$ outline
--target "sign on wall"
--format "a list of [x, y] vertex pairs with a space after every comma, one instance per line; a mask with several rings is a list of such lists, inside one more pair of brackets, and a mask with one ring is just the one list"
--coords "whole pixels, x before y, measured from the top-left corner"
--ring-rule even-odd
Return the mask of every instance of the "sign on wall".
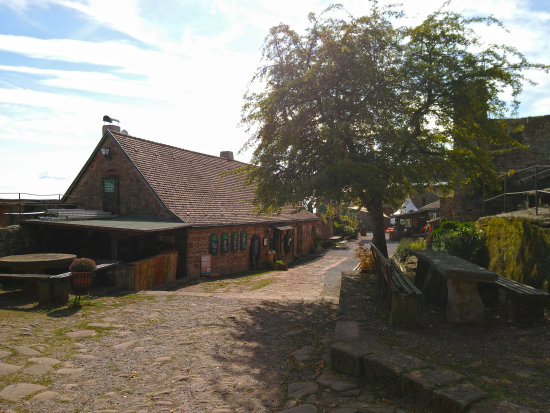
[[221, 254], [226, 254], [228, 253], [230, 249], [229, 234], [227, 233], [222, 233], [221, 238]]
[[104, 192], [107, 193], [114, 193], [115, 191], [115, 180], [111, 179], [105, 179], [104, 182]]
[[241, 231], [240, 236], [240, 248], [241, 250], [245, 250], [248, 248], [247, 239], [247, 231]]
[[201, 255], [201, 275], [209, 275], [211, 272], [211, 255], [207, 254], [203, 255]]
[[231, 251], [234, 252], [238, 251], [239, 241], [239, 234], [237, 231], [231, 233]]
[[212, 234], [210, 235], [209, 244], [209, 253], [212, 255], [217, 255], [219, 250], [219, 236], [216, 234]]

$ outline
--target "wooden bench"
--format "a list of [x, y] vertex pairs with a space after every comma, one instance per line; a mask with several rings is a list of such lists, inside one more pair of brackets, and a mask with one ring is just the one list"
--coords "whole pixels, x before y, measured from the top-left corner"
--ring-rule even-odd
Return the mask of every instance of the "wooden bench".
[[544, 309], [547, 303], [550, 298], [550, 294], [532, 287], [499, 275], [498, 279], [495, 283], [499, 288], [505, 291], [506, 297], [506, 310], [508, 319], [512, 321], [516, 321], [528, 319], [540, 318], [544, 319]]
[[479, 294], [478, 283], [495, 283], [498, 278], [497, 274], [463, 259], [439, 251], [425, 250], [411, 250], [410, 254], [418, 257], [417, 269], [415, 279], [415, 285], [422, 289], [423, 297], [429, 298], [441, 296], [441, 294], [447, 294], [447, 317], [453, 324], [481, 324], [485, 322], [484, 306]]
[[39, 304], [47, 304], [52, 303], [60, 305], [66, 304], [69, 299], [69, 294], [71, 282], [71, 272], [55, 275], [37, 274], [0, 274], [0, 279], [25, 280], [25, 281], [34, 280], [38, 280], [38, 300]]
[[371, 249], [375, 262], [378, 278], [378, 284], [382, 294], [382, 298], [387, 300], [388, 309], [390, 310], [390, 326], [403, 325], [414, 325], [416, 320], [418, 301], [422, 298], [422, 293], [406, 275], [401, 270], [398, 264], [392, 259], [388, 260], [379, 250], [378, 248], [371, 244]]

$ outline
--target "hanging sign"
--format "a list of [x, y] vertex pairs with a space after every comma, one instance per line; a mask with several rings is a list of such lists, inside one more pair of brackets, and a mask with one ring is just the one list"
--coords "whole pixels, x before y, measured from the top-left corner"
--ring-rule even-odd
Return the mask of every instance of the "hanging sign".
[[250, 253], [252, 269], [257, 269], [261, 248], [261, 241], [258, 235], [254, 235], [251, 239], [251, 246]]
[[207, 254], [205, 255], [201, 255], [201, 275], [209, 275], [211, 272], [211, 255]]
[[290, 253], [292, 245], [292, 234], [289, 230], [284, 237], [284, 241], [283, 239], [284, 245], [284, 250], [285, 254], [286, 254]]
[[212, 255], [217, 255], [219, 250], [219, 236], [216, 234], [211, 234], [209, 240], [209, 253]]
[[237, 232], [232, 232], [231, 235], [231, 251], [234, 252], [238, 251], [239, 241], [239, 233]]
[[248, 248], [247, 239], [247, 231], [241, 231], [240, 236], [240, 248], [241, 250], [245, 250]]
[[104, 182], [104, 192], [107, 193], [114, 193], [115, 191], [115, 180], [109, 179], [105, 179]]
[[221, 238], [221, 254], [226, 254], [228, 253], [230, 249], [229, 234], [227, 233], [222, 233]]

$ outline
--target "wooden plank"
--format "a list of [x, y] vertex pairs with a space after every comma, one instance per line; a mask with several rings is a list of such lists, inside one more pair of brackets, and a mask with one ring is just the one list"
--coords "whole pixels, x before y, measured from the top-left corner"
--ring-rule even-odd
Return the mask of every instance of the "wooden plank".
[[535, 288], [507, 278], [500, 275], [498, 279], [495, 283], [501, 288], [514, 294], [521, 295], [530, 296], [533, 298], [549, 298], [550, 294]]
[[165, 260], [166, 262], [165, 256], [163, 257], [159, 257], [154, 259], [153, 262], [153, 284], [151, 288], [153, 288], [162, 285], [164, 282]]

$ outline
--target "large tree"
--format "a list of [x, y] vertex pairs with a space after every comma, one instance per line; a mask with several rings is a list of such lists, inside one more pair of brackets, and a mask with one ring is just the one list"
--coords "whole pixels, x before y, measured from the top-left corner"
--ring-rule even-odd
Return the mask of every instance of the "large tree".
[[287, 205], [302, 206], [311, 201], [336, 202], [353, 199], [367, 208], [372, 219], [374, 244], [387, 254], [383, 223], [383, 204], [397, 205], [416, 188], [439, 182], [468, 182], [483, 176], [486, 180], [495, 177], [491, 160], [491, 151], [504, 145], [519, 146], [506, 132], [506, 126], [495, 120], [505, 117], [507, 105], [498, 95], [506, 88], [512, 89], [514, 110], [525, 79], [522, 73], [527, 69], [549, 69], [542, 65], [529, 63], [521, 53], [511, 47], [492, 45], [483, 47], [472, 28], [475, 23], [501, 24], [493, 18], [467, 18], [452, 12], [438, 10], [417, 27], [396, 27], [395, 23], [403, 14], [392, 9], [379, 9], [375, 2], [368, 16], [356, 18], [349, 16], [344, 19], [325, 17], [342, 11], [341, 6], [332, 6], [319, 16], [309, 13], [310, 26], [302, 36], [283, 23], [272, 28], [263, 45], [263, 62], [250, 84], [261, 90], [246, 92], [242, 121], [251, 137], [243, 149], [254, 148], [251, 164], [245, 168], [245, 181], [255, 188], [255, 204], [260, 211], [269, 212]]

